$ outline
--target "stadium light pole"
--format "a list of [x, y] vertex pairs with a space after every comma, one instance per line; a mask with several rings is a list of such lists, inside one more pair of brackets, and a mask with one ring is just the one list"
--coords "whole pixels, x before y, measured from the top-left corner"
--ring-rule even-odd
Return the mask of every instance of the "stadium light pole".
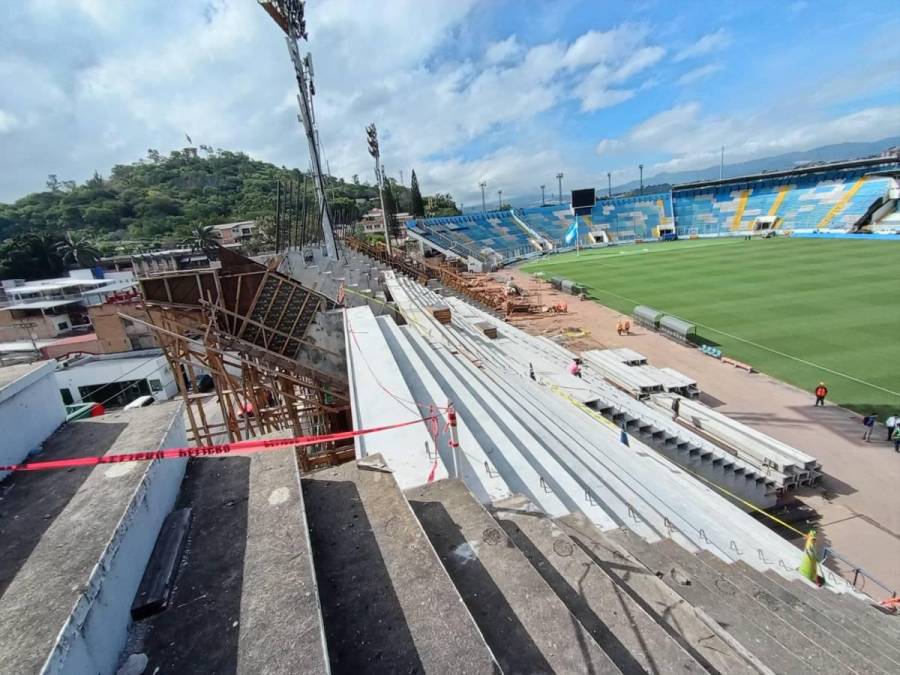
[[311, 53], [301, 58], [297, 41], [308, 39], [305, 20], [303, 0], [259, 0], [261, 6], [285, 34], [288, 51], [294, 67], [299, 93], [297, 99], [300, 110], [299, 120], [303, 125], [307, 139], [311, 162], [313, 184], [321, 216], [320, 224], [328, 256], [338, 260], [338, 252], [326, 194], [326, 188], [321, 156], [322, 156], [312, 97], [316, 94]]
[[501, 210], [502, 206], [502, 189], [498, 191], [498, 210]]
[[541, 207], [545, 206], [545, 185], [542, 184], [540, 187], [541, 189], [542, 196], [542, 200]]
[[612, 195], [611, 186], [611, 172], [607, 172], [608, 184], [608, 197], [610, 197], [610, 199]]
[[376, 125], [373, 123], [366, 127], [367, 140], [369, 153], [375, 161], [375, 172], [378, 185], [380, 204], [382, 213], [383, 225], [386, 246], [389, 254], [392, 254], [392, 250], [387, 215], [385, 210], [383, 188], [383, 168], [380, 161], [380, 149], [377, 134]]
[[561, 183], [564, 176], [565, 175], [561, 172], [560, 172], [556, 174], [556, 177], [558, 181], [558, 187], [559, 193], [558, 191], [559, 199], [559, 204], [562, 204], [562, 195], [561, 197], [562, 192]]
[[643, 195], [643, 170], [644, 166], [643, 164], [639, 164], [640, 178], [640, 194]]
[[486, 212], [485, 194], [485, 190], [487, 183], [484, 181], [480, 181], [479, 185], [481, 189], [482, 203], [482, 212]]

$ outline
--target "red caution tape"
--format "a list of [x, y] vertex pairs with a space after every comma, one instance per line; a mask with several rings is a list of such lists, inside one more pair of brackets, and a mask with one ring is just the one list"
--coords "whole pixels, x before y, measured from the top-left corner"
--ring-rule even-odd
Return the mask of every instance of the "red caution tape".
[[189, 457], [222, 456], [237, 453], [254, 453], [294, 446], [307, 446], [325, 442], [351, 439], [355, 437], [408, 426], [429, 421], [435, 418], [422, 418], [405, 422], [366, 429], [340, 432], [330, 434], [279, 439], [251, 440], [222, 444], [192, 447], [169, 448], [163, 450], [55, 460], [31, 462], [13, 465], [0, 465], [0, 472], [27, 471], [37, 471], [128, 462]]

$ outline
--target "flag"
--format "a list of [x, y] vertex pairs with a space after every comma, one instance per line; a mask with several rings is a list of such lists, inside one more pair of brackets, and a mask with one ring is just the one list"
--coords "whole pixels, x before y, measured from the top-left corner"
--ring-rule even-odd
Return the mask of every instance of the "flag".
[[566, 245], [570, 245], [574, 243], [578, 236], [578, 225], [576, 220], [565, 233], [564, 240]]

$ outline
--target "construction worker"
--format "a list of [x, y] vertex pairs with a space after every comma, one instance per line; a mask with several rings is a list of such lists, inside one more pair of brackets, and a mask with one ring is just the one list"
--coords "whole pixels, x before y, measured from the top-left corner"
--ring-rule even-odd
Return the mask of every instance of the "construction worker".
[[529, 363], [529, 378], [536, 382], [536, 378], [532, 363]]
[[886, 419], [885, 423], [887, 430], [887, 440], [889, 441], [893, 439], [893, 433], [896, 427], [900, 425], [900, 416], [892, 415]]
[[816, 531], [812, 528], [806, 536], [803, 555], [798, 570], [801, 574], [812, 582], [819, 586], [823, 586], [825, 581], [823, 576], [819, 575], [819, 568], [818, 557], [816, 551]]
[[672, 401], [671, 408], [673, 412], [673, 418], [672, 416], [673, 421], [678, 419], [680, 411], [680, 398], [677, 396], [675, 396]]
[[824, 406], [825, 400], [828, 393], [828, 390], [824, 382], [820, 382], [816, 388], [814, 392], [816, 397], [815, 406]]
[[569, 373], [579, 378], [583, 377], [582, 376], [582, 372], [581, 359], [576, 357], [573, 360], [569, 367]]
[[867, 442], [870, 442], [872, 432], [876, 423], [877, 417], [876, 413], [871, 413], [871, 414], [863, 418], [863, 423], [865, 428], [864, 433], [862, 439]]
[[895, 425], [891, 438], [893, 442], [894, 446], [896, 452], [900, 453], [900, 424]]

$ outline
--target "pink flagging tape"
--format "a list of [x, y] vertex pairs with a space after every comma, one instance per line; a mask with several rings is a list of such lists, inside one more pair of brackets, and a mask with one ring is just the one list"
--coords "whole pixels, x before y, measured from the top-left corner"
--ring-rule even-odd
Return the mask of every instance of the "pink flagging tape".
[[205, 446], [170, 448], [162, 450], [32, 462], [10, 465], [0, 465], [0, 472], [31, 471], [51, 470], [116, 463], [188, 457], [201, 457], [262, 452], [289, 447], [304, 446], [333, 441], [347, 440], [356, 437], [409, 426], [423, 422], [427, 423], [434, 419], [427, 417], [399, 423], [366, 429], [340, 432], [330, 434], [279, 439], [251, 440]]

